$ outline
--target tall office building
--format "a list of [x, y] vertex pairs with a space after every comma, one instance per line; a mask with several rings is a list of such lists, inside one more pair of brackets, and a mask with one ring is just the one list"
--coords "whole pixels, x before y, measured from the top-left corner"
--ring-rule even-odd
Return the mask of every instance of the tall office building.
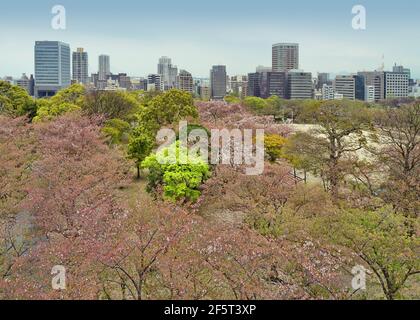
[[409, 76], [407, 73], [391, 72], [385, 72], [385, 99], [396, 98], [404, 98], [408, 97], [409, 93]]
[[158, 74], [149, 74], [148, 76], [147, 91], [164, 91], [164, 84], [162, 80], [162, 76]]
[[287, 99], [313, 99], [313, 90], [312, 73], [305, 72], [298, 70], [290, 70], [287, 74]]
[[36, 41], [35, 46], [35, 88], [34, 92], [36, 97], [49, 97], [55, 95], [60, 90], [71, 85], [70, 49], [70, 45], [56, 41]]
[[260, 79], [259, 83], [260, 89], [260, 97], [265, 99], [273, 96], [277, 96], [281, 98], [286, 98], [286, 72], [265, 72], [260, 74]]
[[260, 97], [260, 73], [258, 72], [254, 73], [249, 73], [248, 76], [248, 96]]
[[344, 99], [355, 100], [355, 80], [353, 76], [341, 75], [337, 75], [334, 81], [334, 92], [343, 95]]
[[243, 75], [238, 75], [236, 76], [232, 76], [230, 79], [230, 84], [231, 92], [236, 96], [242, 99], [246, 97], [248, 94], [248, 77]]
[[99, 58], [99, 67], [98, 71], [99, 81], [106, 81], [109, 76], [111, 75], [110, 66], [110, 56], [106, 55], [100, 55]]
[[281, 43], [272, 45], [272, 72], [287, 72], [290, 70], [294, 70], [299, 69], [299, 45], [294, 43]]
[[359, 72], [358, 75], [364, 78], [363, 79], [365, 87], [365, 91], [367, 87], [372, 86], [374, 87], [375, 101], [377, 101], [381, 100], [385, 98], [385, 73], [382, 71], [369, 71], [367, 72], [363, 71], [365, 72]]
[[364, 77], [357, 75], [338, 75], [334, 81], [334, 89], [335, 93], [342, 95], [344, 99], [355, 100], [365, 100], [365, 90]]
[[353, 77], [355, 80], [355, 99], [357, 100], [361, 100], [361, 101], [365, 100], [365, 92], [366, 88], [365, 84], [364, 77], [357, 75], [353, 75]]
[[176, 82], [178, 73], [178, 69], [176, 66], [172, 65], [172, 60], [168, 57], [164, 56], [159, 59], [158, 68], [158, 74], [162, 75], [162, 80], [164, 84], [164, 89], [167, 90], [171, 89], [176, 87]]
[[73, 52], [72, 61], [73, 80], [79, 83], [84, 84], [88, 84], [88, 53], [83, 50], [85, 49], [81, 48], [78, 48], [76, 52]]
[[194, 91], [194, 83], [193, 78], [191, 74], [185, 70], [181, 70], [177, 78], [176, 84], [178, 89], [184, 91], [188, 92], [192, 94]]
[[260, 97], [265, 99], [273, 96], [277, 96], [283, 99], [287, 97], [287, 80], [285, 72], [264, 72], [258, 73], [252, 73], [248, 75], [248, 95], [251, 96]]
[[210, 75], [211, 98], [211, 99], [218, 100], [223, 100], [226, 95], [227, 89], [227, 79], [226, 66], [220, 65], [216, 65], [218, 66], [213, 66]]

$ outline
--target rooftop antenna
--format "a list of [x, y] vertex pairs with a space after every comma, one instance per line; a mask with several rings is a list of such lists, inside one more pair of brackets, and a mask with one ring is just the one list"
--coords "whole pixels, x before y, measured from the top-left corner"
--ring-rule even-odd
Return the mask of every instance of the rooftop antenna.
[[385, 57], [383, 53], [382, 58], [382, 62], [380, 68], [379, 72], [380, 71], [384, 71], [385, 67]]

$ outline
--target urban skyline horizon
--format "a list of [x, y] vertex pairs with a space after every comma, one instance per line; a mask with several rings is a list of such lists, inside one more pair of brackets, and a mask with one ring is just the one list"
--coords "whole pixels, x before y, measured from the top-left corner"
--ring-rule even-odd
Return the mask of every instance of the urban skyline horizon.
[[[134, 73], [129, 70], [116, 70], [113, 67], [113, 56], [105, 52], [100, 53], [92, 57], [89, 50], [84, 46], [79, 46], [73, 47], [71, 44], [61, 40], [47, 40], [37, 40], [34, 42], [41, 41], [56, 41], [68, 44], [70, 46], [71, 52], [75, 52], [80, 48], [84, 49], [84, 51], [88, 53], [88, 59], [89, 75], [96, 74], [99, 72], [99, 58], [102, 54], [110, 57], [111, 74], [128, 73], [126, 74], [133, 78], [147, 78], [148, 75], [153, 74], [158, 74], [157, 70], [158, 60], [163, 57], [168, 57], [171, 59], [174, 66], [178, 67], [178, 70], [185, 70], [191, 73], [194, 78], [201, 79], [209, 79], [212, 66], [222, 65], [226, 67], [228, 75], [233, 76], [246, 75], [255, 71], [257, 67], [272, 67], [272, 60], [269, 64], [256, 63], [253, 69], [237, 73], [238, 72], [229, 72], [229, 65], [221, 63], [213, 64], [208, 64], [208, 74], [195, 74], [187, 67], [177, 64], [175, 59], [170, 54], [158, 55], [156, 57], [156, 61], [150, 64], [154, 66], [154, 68], [151, 72], [141, 73]], [[383, 56], [377, 65], [369, 69], [345, 70], [334, 71], [326, 70], [308, 70], [300, 64], [299, 70], [312, 73], [313, 77], [320, 73], [327, 73], [332, 77], [339, 75], [348, 75], [355, 74], [359, 72], [380, 70], [382, 67], [384, 71], [392, 71], [393, 66], [396, 65], [403, 66], [411, 70], [412, 79], [416, 80], [420, 80], [420, 72], [418, 75], [410, 65], [399, 64], [397, 59], [392, 63], [386, 64]], [[32, 67], [29, 73], [27, 70], [22, 70], [18, 72], [6, 74], [0, 74], [0, 78], [11, 77], [14, 79], [19, 79], [24, 73], [28, 76], [35, 73], [35, 64], [33, 58]], [[300, 51], [303, 51], [301, 43], [295, 42], [299, 47]], [[281, 42], [272, 43], [273, 45]], [[0, 64], [0, 71], [2, 67]], [[271, 50], [267, 50], [271, 53]], [[93, 68], [92, 66], [97, 66]]]

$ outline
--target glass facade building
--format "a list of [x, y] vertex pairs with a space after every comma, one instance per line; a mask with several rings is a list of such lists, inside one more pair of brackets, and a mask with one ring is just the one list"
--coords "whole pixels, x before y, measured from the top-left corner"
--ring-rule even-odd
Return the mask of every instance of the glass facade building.
[[55, 95], [57, 91], [58, 91], [71, 85], [71, 79], [70, 46], [64, 43], [56, 41], [37, 41], [35, 44], [35, 93], [36, 97], [47, 97]]

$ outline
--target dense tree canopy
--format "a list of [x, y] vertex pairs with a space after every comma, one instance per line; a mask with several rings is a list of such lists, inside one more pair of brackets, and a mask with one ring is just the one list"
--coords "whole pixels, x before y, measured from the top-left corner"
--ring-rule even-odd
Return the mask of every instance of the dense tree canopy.
[[3, 114], [15, 117], [27, 115], [33, 117], [36, 111], [36, 106], [34, 101], [29, 95], [26, 90], [17, 86], [12, 85], [7, 82], [0, 80], [0, 114]]
[[[86, 92], [83, 86], [73, 85], [49, 99], [34, 100], [19, 88], [0, 81], [0, 299], [228, 299], [417, 299], [419, 295], [419, 129], [419, 104], [403, 101], [384, 107], [351, 101], [284, 100], [274, 96], [268, 99], [227, 97], [226, 101], [194, 102], [191, 94], [177, 90], [165, 92]], [[156, 133], [163, 127], [174, 129], [174, 137], [179, 140], [179, 123], [183, 120], [191, 120], [186, 130], [203, 129], [211, 136], [210, 129], [264, 129], [266, 160], [263, 173], [257, 176], [246, 176], [245, 165], [209, 165], [197, 153], [189, 154], [187, 146], [178, 141], [164, 148], [156, 144]], [[357, 264], [367, 269], [368, 286], [366, 291], [354, 291], [349, 271]], [[67, 290], [59, 291], [51, 290], [51, 268], [62, 264], [67, 270]], [[133, 163], [139, 176], [148, 180], [134, 179]], [[298, 177], [303, 171], [305, 183]]]

